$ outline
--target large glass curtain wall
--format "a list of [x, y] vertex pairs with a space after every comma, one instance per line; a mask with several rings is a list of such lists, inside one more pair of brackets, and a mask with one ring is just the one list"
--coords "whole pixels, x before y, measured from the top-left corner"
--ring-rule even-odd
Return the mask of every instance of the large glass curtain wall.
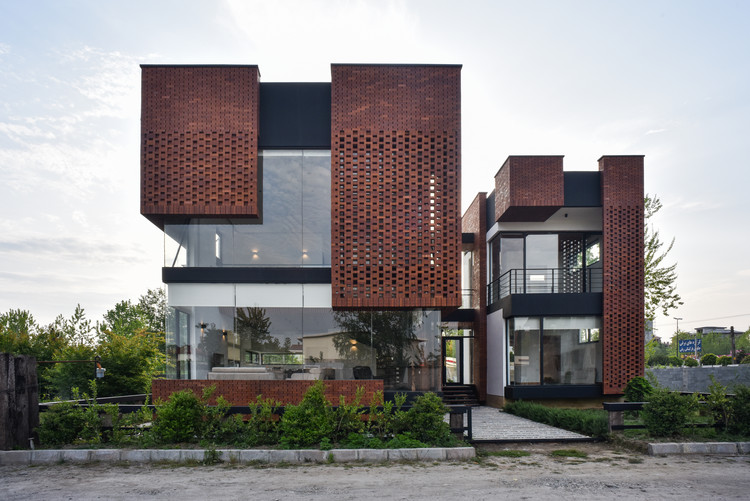
[[602, 352], [600, 335], [601, 325], [601, 317], [516, 317], [508, 320], [508, 381], [514, 385], [564, 384], [569, 385], [581, 385], [601, 383]]
[[262, 181], [261, 206], [261, 220], [231, 219], [194, 219], [184, 224], [165, 224], [165, 267], [293, 266], [330, 266], [330, 151], [304, 150], [298, 151], [266, 150], [259, 154]]
[[383, 379], [386, 389], [424, 391], [440, 389], [440, 312], [435, 310], [345, 312], [322, 308], [264, 307], [254, 306], [236, 307], [170, 307], [167, 332], [168, 378], [183, 379], [206, 379], [210, 371], [217, 367], [253, 367], [261, 371], [257, 379]]

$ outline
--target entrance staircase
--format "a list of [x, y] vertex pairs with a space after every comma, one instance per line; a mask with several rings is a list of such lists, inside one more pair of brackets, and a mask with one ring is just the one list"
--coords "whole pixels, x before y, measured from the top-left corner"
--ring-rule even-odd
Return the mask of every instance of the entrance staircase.
[[444, 385], [442, 388], [442, 400], [447, 405], [479, 406], [478, 392], [474, 385]]

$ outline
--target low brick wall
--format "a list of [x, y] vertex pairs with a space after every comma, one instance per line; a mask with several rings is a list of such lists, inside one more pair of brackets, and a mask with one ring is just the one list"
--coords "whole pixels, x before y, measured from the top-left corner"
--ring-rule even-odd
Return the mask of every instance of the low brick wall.
[[[260, 380], [179, 380], [163, 379], [152, 381], [152, 398], [154, 402], [161, 400], [166, 401], [172, 393], [188, 389], [192, 390], [196, 395], [201, 396], [204, 388], [214, 385], [216, 389], [209, 403], [214, 405], [218, 396], [223, 396], [231, 405], [244, 406], [256, 401], [256, 397], [261, 394], [263, 398], [270, 398], [284, 404], [299, 404], [308, 388], [313, 385], [315, 381], [305, 380], [280, 380], [276, 381]], [[344, 395], [347, 403], [353, 402], [358, 387], [364, 387], [362, 403], [368, 405], [376, 391], [383, 391], [383, 380], [329, 380], [324, 382], [326, 389], [326, 397], [334, 405], [339, 404], [339, 395]]]
[[654, 375], [659, 385], [672, 390], [686, 392], [709, 392], [708, 388], [711, 383], [711, 375], [724, 386], [730, 387], [735, 384], [750, 385], [750, 364], [742, 364], [734, 366], [674, 367], [670, 368], [647, 368], [646, 372]]

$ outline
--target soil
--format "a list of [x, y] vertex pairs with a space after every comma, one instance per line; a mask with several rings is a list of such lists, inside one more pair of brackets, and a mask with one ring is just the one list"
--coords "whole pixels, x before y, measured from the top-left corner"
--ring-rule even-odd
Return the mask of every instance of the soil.
[[[351, 499], [442, 499], [487, 500], [513, 496], [519, 499], [695, 499], [747, 499], [750, 491], [750, 456], [682, 456], [654, 457], [602, 443], [576, 443], [572, 444], [526, 444], [482, 445], [476, 461], [448, 463], [335, 464], [294, 466], [235, 465], [226, 463], [210, 466], [199, 465], [103, 463], [0, 467], [0, 497], [5, 500], [50, 499], [163, 499], [250, 498], [264, 500], [299, 499], [322, 500]], [[524, 450], [529, 456], [507, 457], [507, 450]], [[552, 451], [574, 449], [567, 458], [555, 456]]]

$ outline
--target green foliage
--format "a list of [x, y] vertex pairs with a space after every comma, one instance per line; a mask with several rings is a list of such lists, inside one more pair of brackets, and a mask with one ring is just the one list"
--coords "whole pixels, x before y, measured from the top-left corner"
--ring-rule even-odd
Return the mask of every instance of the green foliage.
[[395, 436], [385, 444], [385, 447], [390, 449], [405, 448], [425, 448], [429, 446], [426, 443], [414, 437], [415, 433], [413, 432], [405, 432]]
[[76, 360], [93, 361], [81, 363], [63, 363], [49, 364], [51, 367], [41, 375], [50, 391], [60, 399], [74, 399], [73, 388], [88, 388], [91, 381], [95, 379], [95, 366], [93, 362], [96, 353], [94, 347], [80, 343], [67, 345], [54, 355], [54, 359], [63, 361]]
[[172, 394], [166, 403], [157, 406], [156, 418], [153, 423], [151, 432], [158, 441], [166, 443], [194, 442], [203, 435], [205, 404], [189, 390], [185, 390]]
[[40, 424], [37, 430], [38, 437], [42, 445], [47, 446], [56, 446], [70, 444], [74, 443], [80, 436], [86, 424], [86, 420], [80, 407], [70, 402], [60, 402], [50, 407], [46, 412], [40, 413]]
[[731, 364], [732, 363], [732, 359], [730, 356], [724, 355], [717, 358], [717, 364], [723, 366], [727, 366]]
[[727, 429], [732, 418], [732, 403], [730, 399], [727, 395], [727, 388], [716, 381], [715, 376], [709, 375], [712, 383], [708, 388], [710, 393], [705, 397], [705, 401], [713, 418], [714, 425], [717, 429], [722, 430]]
[[580, 458], [584, 458], [588, 457], [588, 454], [582, 451], [575, 449], [560, 449], [558, 450], [553, 450], [549, 455], [556, 457], [567, 457]]
[[608, 414], [605, 410], [581, 409], [568, 409], [550, 408], [540, 404], [522, 401], [508, 402], [504, 407], [505, 411], [531, 420], [577, 432], [593, 437], [602, 438], [608, 436]]
[[162, 347], [164, 343], [164, 334], [160, 332], [156, 333], [141, 330], [130, 335], [108, 332], [98, 348], [102, 366], [106, 369], [105, 377], [100, 380], [100, 396], [110, 396], [149, 393], [153, 377], [164, 371], [164, 356]]
[[649, 367], [668, 365], [670, 357], [665, 353], [654, 353], [647, 361]]
[[715, 354], [711, 353], [706, 353], [701, 357], [700, 362], [701, 360], [701, 365], [716, 365], [717, 363], [718, 358]]
[[382, 440], [387, 440], [407, 428], [407, 412], [402, 410], [402, 408], [407, 398], [405, 394], [396, 394], [393, 401], [384, 401], [383, 391], [377, 391], [373, 396], [369, 410], [368, 418], [369, 432], [374, 436]]
[[444, 421], [444, 417], [448, 410], [440, 397], [434, 393], [429, 392], [417, 397], [412, 407], [407, 413], [406, 420], [410, 433], [409, 437], [422, 442], [437, 446], [446, 446], [451, 444], [453, 440], [450, 430], [449, 424]]
[[363, 410], [361, 407], [361, 401], [364, 394], [364, 387], [358, 387], [356, 391], [354, 400], [347, 404], [344, 395], [340, 395], [339, 400], [339, 404], [333, 415], [334, 423], [334, 427], [331, 439], [338, 441], [346, 437], [351, 433], [359, 433], [363, 432], [366, 424], [362, 417]]
[[745, 356], [747, 357], [744, 357], [741, 363], [744, 364], [750, 364], [750, 356]]
[[676, 356], [670, 356], [668, 359], [668, 365], [675, 367], [681, 367], [683, 364], [683, 360], [680, 358]]
[[629, 381], [625, 388], [624, 393], [625, 400], [628, 402], [646, 402], [653, 391], [653, 387], [646, 377], [636, 376]]
[[666, 365], [668, 361], [668, 346], [666, 343], [662, 343], [658, 338], [654, 338], [645, 345], [645, 363], [651, 367], [657, 365]]
[[641, 413], [641, 417], [650, 435], [659, 437], [677, 435], [683, 427], [688, 425], [690, 416], [697, 409], [697, 397], [693, 395], [684, 396], [666, 389], [657, 388], [653, 391], [649, 402], [645, 404]]
[[272, 399], [264, 399], [259, 395], [256, 399], [255, 404], [250, 403], [251, 411], [251, 417], [246, 425], [244, 439], [248, 446], [278, 444], [280, 432], [279, 421], [275, 413], [280, 404]]
[[674, 238], [663, 251], [664, 244], [660, 239], [659, 231], [655, 230], [649, 220], [663, 207], [657, 196], [646, 195], [644, 202], [644, 290], [645, 316], [647, 320], [653, 320], [660, 310], [663, 315], [668, 316], [670, 310], [684, 304], [676, 290], [676, 264], [666, 265], [664, 261], [674, 245]]
[[729, 431], [749, 437], [750, 437], [750, 387], [742, 385], [739, 385], [733, 388], [734, 396], [731, 402], [732, 408], [731, 412], [733, 417], [729, 425]]
[[330, 437], [335, 429], [334, 414], [330, 404], [325, 397], [325, 387], [322, 381], [316, 381], [306, 392], [300, 404], [286, 406], [280, 424], [282, 433], [281, 444], [286, 448], [303, 447], [308, 447], [319, 443], [325, 437]]
[[696, 367], [700, 364], [699, 363], [697, 359], [690, 357], [688, 357], [684, 359], [684, 365], [688, 367]]

